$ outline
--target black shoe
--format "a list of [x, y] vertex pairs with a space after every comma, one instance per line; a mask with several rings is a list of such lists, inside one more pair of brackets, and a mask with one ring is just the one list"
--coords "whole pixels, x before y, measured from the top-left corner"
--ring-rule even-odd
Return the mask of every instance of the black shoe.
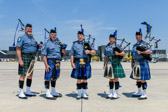
[[62, 97], [62, 94], [60, 93], [57, 94], [59, 95], [52, 95], [55, 97]]
[[133, 94], [132, 97], [140, 97], [142, 95], [137, 95]]
[[146, 100], [148, 98], [146, 97], [140, 97], [137, 99], [142, 100]]
[[19, 97], [18, 95], [18, 98], [23, 99], [29, 99], [26, 97]]
[[82, 99], [82, 97], [76, 97], [76, 100], [78, 100]]
[[36, 94], [31, 95], [33, 94], [26, 94], [25, 92], [25, 95], [31, 97], [36, 96]]
[[46, 97], [46, 99], [52, 100], [56, 100], [56, 97]]

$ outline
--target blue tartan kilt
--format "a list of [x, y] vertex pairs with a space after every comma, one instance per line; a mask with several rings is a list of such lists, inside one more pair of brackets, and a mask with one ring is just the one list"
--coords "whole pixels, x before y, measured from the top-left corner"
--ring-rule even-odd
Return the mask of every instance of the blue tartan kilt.
[[75, 64], [76, 68], [72, 70], [71, 77], [75, 79], [87, 80], [87, 79], [91, 78], [91, 68], [90, 61], [88, 61], [86, 62], [85, 73], [83, 74], [80, 73], [79, 61], [75, 61]]
[[[145, 60], [143, 61], [139, 61], [141, 73], [141, 79], [138, 80], [150, 80], [151, 78], [150, 72], [150, 68], [148, 63], [149, 62]], [[137, 80], [138, 79], [133, 78], [133, 71], [130, 76], [130, 78]]]
[[[45, 71], [45, 75], [44, 79], [47, 80], [52, 80], [50, 79], [54, 80], [58, 79], [60, 75], [60, 64], [60, 60], [56, 59], [50, 60], [49, 58], [47, 61], [49, 66], [52, 68], [48, 70], [50, 71], [48, 72]], [[56, 67], [56, 65], [59, 65], [59, 66]]]

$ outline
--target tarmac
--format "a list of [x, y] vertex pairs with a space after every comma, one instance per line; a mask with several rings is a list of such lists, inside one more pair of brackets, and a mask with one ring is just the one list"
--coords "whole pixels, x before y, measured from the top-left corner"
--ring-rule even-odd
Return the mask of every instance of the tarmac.
[[[146, 100], [138, 100], [138, 98], [133, 98], [132, 94], [137, 91], [136, 81], [129, 78], [131, 71], [131, 64], [127, 62], [123, 62], [122, 64], [126, 74], [126, 78], [120, 79], [120, 85], [122, 86], [119, 90], [119, 99], [114, 100], [106, 99], [106, 96], [109, 92], [108, 81], [109, 80], [103, 77], [104, 72], [103, 67], [103, 62], [91, 62], [92, 68], [92, 77], [88, 81], [88, 88], [87, 93], [89, 96], [89, 100], [80, 99], [82, 100], [76, 100], [77, 93], [76, 86], [76, 80], [71, 78], [70, 75], [72, 70], [70, 62], [61, 62], [61, 73], [60, 78], [57, 80], [56, 91], [62, 94], [64, 96], [55, 100], [48, 100], [45, 98], [44, 77], [44, 70], [45, 68], [43, 62], [37, 62], [35, 65], [32, 87], [31, 90], [38, 95], [35, 97], [30, 97], [26, 100], [20, 99], [16, 96], [19, 92], [18, 83], [19, 76], [17, 75], [18, 71], [18, 62], [0, 62], [0, 112], [168, 112], [168, 63], [166, 62], [150, 63], [151, 73], [151, 79], [148, 83], [148, 87], [147, 91], [148, 99]], [[24, 84], [24, 91], [26, 87]]]

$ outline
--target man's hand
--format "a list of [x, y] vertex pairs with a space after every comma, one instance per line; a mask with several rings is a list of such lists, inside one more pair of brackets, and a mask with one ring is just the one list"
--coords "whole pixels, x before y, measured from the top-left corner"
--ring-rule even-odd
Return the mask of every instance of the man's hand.
[[120, 53], [116, 51], [115, 50], [115, 55], [120, 55]]
[[90, 54], [92, 52], [89, 50], [85, 50], [86, 55], [87, 54]]
[[62, 49], [62, 53], [65, 54], [66, 53], [65, 49]]
[[138, 54], [142, 54], [142, 52], [138, 50], [137, 51]]
[[74, 63], [70, 65], [73, 67], [71, 68], [75, 69], [76, 67]]
[[20, 66], [24, 66], [24, 64], [22, 60], [19, 61]]
[[106, 67], [105, 66], [104, 64], [103, 67], [104, 71]]
[[45, 66], [46, 72], [49, 72], [49, 68], [50, 69], [52, 68], [48, 65]]

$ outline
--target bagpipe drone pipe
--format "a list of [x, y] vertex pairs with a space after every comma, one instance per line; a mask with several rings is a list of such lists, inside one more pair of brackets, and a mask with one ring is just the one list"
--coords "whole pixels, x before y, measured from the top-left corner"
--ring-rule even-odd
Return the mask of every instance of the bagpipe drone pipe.
[[[153, 27], [146, 22], [143, 22], [140, 24], [145, 25], [146, 25], [146, 32], [147, 32], [145, 37], [144, 38], [144, 39], [140, 45], [136, 47], [136, 50], [138, 50], [142, 52], [146, 51], [147, 50], [153, 46], [155, 46], [156, 49], [158, 46], [158, 42], [162, 40], [160, 39], [155, 39], [155, 37], [151, 37], [151, 28]], [[146, 54], [142, 53], [141, 54], [144, 58], [145, 59], [151, 61], [152, 59], [150, 54]], [[139, 32], [141, 32], [141, 29], [139, 29]], [[152, 45], [151, 42], [153, 41], [154, 41]], [[148, 40], [149, 41], [146, 40], [147, 38]]]

